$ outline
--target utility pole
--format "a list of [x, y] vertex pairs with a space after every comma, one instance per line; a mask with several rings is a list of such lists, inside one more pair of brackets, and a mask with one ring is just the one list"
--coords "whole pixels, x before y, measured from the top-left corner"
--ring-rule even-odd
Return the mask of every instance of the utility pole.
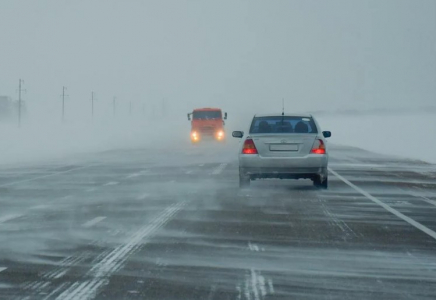
[[115, 118], [116, 112], [116, 97], [113, 97], [113, 114]]
[[63, 86], [62, 99], [62, 122], [64, 122], [65, 116], [65, 92], [66, 88], [67, 87]]
[[94, 115], [94, 93], [92, 90], [92, 96], [91, 100], [92, 104], [92, 119]]
[[20, 79], [19, 80], [19, 87], [18, 92], [19, 92], [18, 109], [18, 126], [21, 127], [21, 115], [22, 105], [21, 92], [23, 91], [22, 88], [22, 83], [24, 83], [24, 80]]

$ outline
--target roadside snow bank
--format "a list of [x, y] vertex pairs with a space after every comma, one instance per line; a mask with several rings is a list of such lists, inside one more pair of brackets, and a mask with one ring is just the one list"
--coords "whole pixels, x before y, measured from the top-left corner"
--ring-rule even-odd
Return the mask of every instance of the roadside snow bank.
[[[21, 129], [11, 125], [0, 124], [0, 164], [10, 164], [36, 162], [43, 160], [58, 160], [70, 158], [75, 154], [95, 152], [124, 148], [161, 148], [167, 146], [175, 151], [189, 144], [189, 136], [190, 124], [184, 114], [165, 118], [146, 118], [93, 120], [79, 120], [75, 123], [45, 122], [41, 124], [41, 120], [25, 123]], [[336, 144], [353, 146], [380, 153], [436, 163], [436, 115], [429, 113], [414, 113], [382, 116], [376, 115], [351, 116], [347, 115], [334, 115], [316, 116], [324, 130], [331, 130], [333, 135], [329, 142]], [[235, 158], [238, 140], [231, 138], [231, 131], [247, 129], [252, 117], [229, 112], [230, 117], [226, 124], [229, 146], [235, 148]]]
[[168, 144], [187, 135], [181, 135], [180, 131], [189, 132], [189, 123], [183, 119], [183, 126], [175, 126], [173, 121], [169, 122], [144, 119], [134, 119], [132, 120], [122, 120], [84, 121], [73, 123], [45, 122], [47, 123], [31, 122], [23, 124], [22, 129], [15, 126], [0, 124], [0, 164], [10, 164], [36, 162], [43, 160], [58, 160], [66, 158], [74, 154], [78, 154], [125, 148], [152, 147]]
[[399, 156], [406, 158], [421, 160], [436, 164], [436, 115], [424, 113], [418, 113], [414, 114], [382, 115], [350, 116], [342, 115], [318, 116], [317, 118], [323, 129], [332, 131], [331, 143], [353, 146], [384, 154]]

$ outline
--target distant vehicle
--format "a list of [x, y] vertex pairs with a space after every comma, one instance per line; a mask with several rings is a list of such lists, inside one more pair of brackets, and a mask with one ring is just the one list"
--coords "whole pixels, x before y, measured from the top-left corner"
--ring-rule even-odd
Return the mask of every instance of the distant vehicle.
[[188, 120], [191, 121], [191, 139], [192, 143], [197, 143], [206, 139], [210, 140], [223, 141], [227, 138], [226, 137], [224, 128], [225, 122], [223, 121], [227, 119], [227, 113], [224, 113], [224, 117], [221, 109], [217, 108], [197, 108], [199, 109], [194, 109], [192, 113], [188, 113]]
[[[248, 187], [251, 180], [267, 178], [292, 179], [306, 178], [312, 180], [315, 186], [326, 189], [328, 188], [328, 157], [327, 144], [325, 139], [331, 137], [331, 131], [321, 131], [320, 127], [312, 115], [297, 115], [272, 114], [268, 115], [255, 115], [252, 120], [248, 135], [244, 139], [239, 152], [239, 187]], [[236, 138], [244, 138], [244, 131], [235, 131], [231, 134]]]

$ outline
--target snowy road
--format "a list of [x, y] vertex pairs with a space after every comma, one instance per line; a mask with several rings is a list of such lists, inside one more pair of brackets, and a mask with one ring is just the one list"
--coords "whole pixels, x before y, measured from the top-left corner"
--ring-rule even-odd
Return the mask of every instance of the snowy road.
[[328, 299], [436, 299], [436, 166], [383, 156], [348, 147], [333, 147], [331, 153], [330, 189], [326, 191], [314, 189], [310, 181], [255, 181], [248, 190], [239, 190], [235, 149], [225, 145], [215, 148], [205, 145], [193, 148], [120, 150], [76, 157], [71, 162], [2, 167], [0, 171], [0, 299]]

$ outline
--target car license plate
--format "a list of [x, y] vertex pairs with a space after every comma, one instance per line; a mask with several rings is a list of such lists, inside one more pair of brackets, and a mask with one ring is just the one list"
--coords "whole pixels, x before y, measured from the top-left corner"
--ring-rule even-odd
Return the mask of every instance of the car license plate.
[[298, 151], [298, 145], [296, 144], [272, 144], [274, 145], [270, 145], [270, 151]]

